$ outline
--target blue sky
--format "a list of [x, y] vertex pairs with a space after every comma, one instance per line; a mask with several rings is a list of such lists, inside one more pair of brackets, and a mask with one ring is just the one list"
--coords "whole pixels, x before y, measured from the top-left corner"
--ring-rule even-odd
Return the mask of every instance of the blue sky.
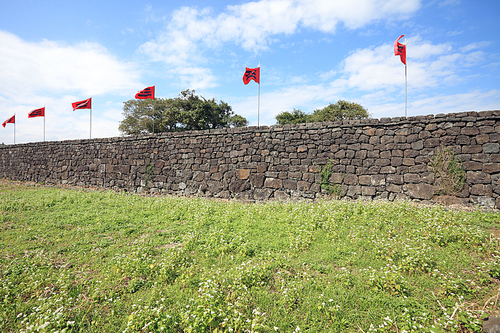
[[[245, 68], [261, 66], [261, 96], [260, 125], [274, 125], [277, 113], [299, 109], [307, 113], [342, 99], [362, 104], [374, 118], [404, 116], [404, 66], [393, 52], [394, 41], [403, 33], [407, 37], [408, 91], [408, 116], [456, 112], [500, 109], [500, 56], [499, 1], [438, 0], [434, 1], [408, 0], [333, 0], [185, 1], [29, 1], [0, 1], [0, 123], [16, 114], [16, 143], [43, 141], [43, 118], [27, 118], [28, 111], [46, 106], [46, 141], [89, 138], [89, 110], [72, 111], [71, 103], [93, 97], [92, 138], [119, 136], [118, 126], [122, 116], [123, 102], [133, 98], [137, 91], [155, 84], [157, 97], [168, 98], [177, 96], [182, 90], [193, 89], [202, 96], [224, 101], [233, 107], [233, 111], [247, 118], [251, 125], [257, 125], [257, 106], [258, 86], [254, 81], [244, 86], [242, 79]], [[9, 123], [6, 128], [0, 127], [0, 142], [12, 145], [14, 125]]]

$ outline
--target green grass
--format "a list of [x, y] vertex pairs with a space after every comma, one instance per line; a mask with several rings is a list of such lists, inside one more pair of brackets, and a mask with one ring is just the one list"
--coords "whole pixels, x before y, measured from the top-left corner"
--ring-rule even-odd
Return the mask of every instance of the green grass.
[[146, 197], [121, 193], [61, 189], [2, 182], [0, 186], [0, 332], [362, 332], [479, 332], [483, 316], [499, 315], [500, 271], [499, 213], [455, 211], [403, 203], [325, 201], [314, 203], [280, 203], [250, 204], [200, 199]]

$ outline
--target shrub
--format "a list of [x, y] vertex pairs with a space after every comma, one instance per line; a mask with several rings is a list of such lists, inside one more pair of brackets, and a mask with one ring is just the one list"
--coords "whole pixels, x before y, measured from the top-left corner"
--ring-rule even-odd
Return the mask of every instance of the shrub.
[[429, 164], [430, 169], [432, 170], [435, 176], [435, 183], [438, 187], [437, 194], [446, 195], [454, 195], [462, 190], [465, 180], [465, 173], [462, 166], [462, 162], [457, 158], [455, 158], [454, 152], [449, 148], [440, 148], [435, 152], [434, 156], [430, 159]]

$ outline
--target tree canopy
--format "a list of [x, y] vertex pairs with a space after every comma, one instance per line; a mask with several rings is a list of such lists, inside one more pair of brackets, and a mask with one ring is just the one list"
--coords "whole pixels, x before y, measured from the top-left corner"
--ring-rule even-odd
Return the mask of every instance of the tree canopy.
[[123, 113], [124, 117], [119, 126], [119, 131], [124, 134], [131, 135], [154, 133], [212, 129], [218, 128], [239, 127], [247, 126], [249, 122], [245, 118], [233, 112], [231, 106], [221, 101], [219, 102], [214, 99], [205, 99], [204, 97], [196, 95], [194, 90], [184, 90], [175, 98], [166, 99], [158, 98], [154, 100], [130, 100], [124, 103]]
[[369, 118], [370, 116], [367, 110], [362, 106], [360, 104], [343, 100], [339, 100], [338, 102], [329, 104], [329, 105], [322, 109], [317, 109], [311, 114], [307, 114], [301, 111], [295, 109], [291, 112], [286, 111], [282, 112], [276, 116], [277, 123], [280, 125], [301, 123], [320, 122], [343, 120], [348, 120]]

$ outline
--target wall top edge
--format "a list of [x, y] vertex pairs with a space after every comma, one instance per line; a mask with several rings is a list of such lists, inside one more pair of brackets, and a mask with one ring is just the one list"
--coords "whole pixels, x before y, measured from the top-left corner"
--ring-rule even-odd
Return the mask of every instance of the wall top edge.
[[307, 130], [335, 128], [358, 127], [398, 126], [410, 124], [448, 122], [473, 122], [487, 120], [500, 120], [500, 110], [490, 110], [488, 111], [471, 111], [454, 113], [405, 117], [385, 117], [378, 119], [373, 118], [354, 120], [348, 120], [318, 123], [310, 123], [264, 126], [252, 126], [240, 128], [232, 128], [201, 130], [178, 132], [170, 132], [152, 135], [137, 135], [103, 138], [37, 142], [0, 146], [0, 149], [9, 149], [13, 147], [54, 145], [65, 144], [69, 145], [92, 144], [104, 144], [112, 142], [129, 141], [155, 140], [159, 141], [169, 139], [204, 136], [236, 134], [253, 134], [258, 133], [281, 132], [291, 130]]

